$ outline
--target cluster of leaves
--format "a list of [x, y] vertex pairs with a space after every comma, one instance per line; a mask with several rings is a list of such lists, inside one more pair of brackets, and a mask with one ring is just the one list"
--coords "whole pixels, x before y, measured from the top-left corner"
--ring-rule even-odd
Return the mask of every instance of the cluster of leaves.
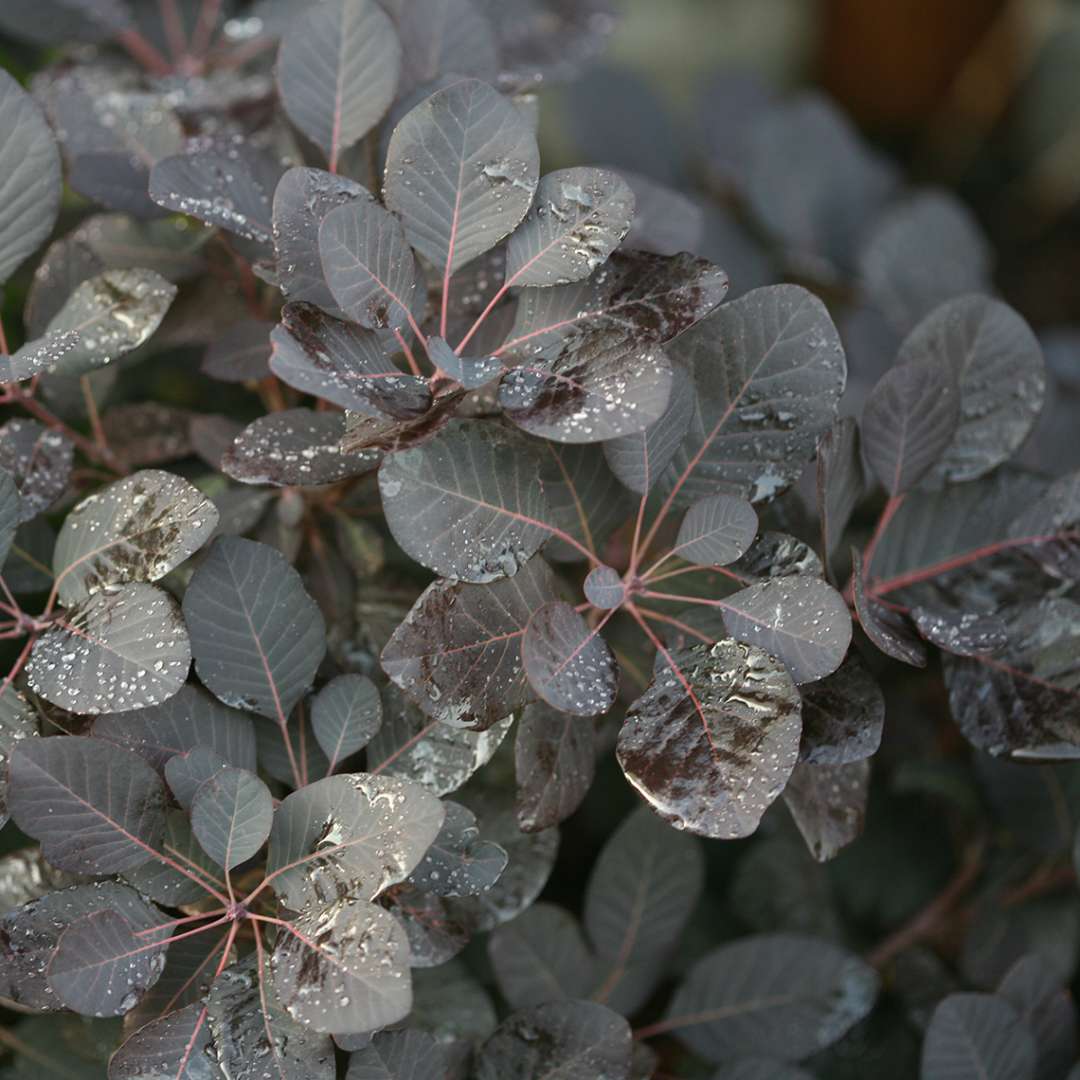
[[[0, 11], [0, 27], [36, 40], [80, 41], [25, 89], [0, 72], [0, 281], [7, 282], [55, 231], [63, 186], [102, 206], [47, 247], [29, 286], [20, 348], [3, 347], [3, 401], [25, 412], [0, 427], [0, 636], [19, 650], [0, 688], [0, 808], [30, 842], [0, 863], [0, 998], [21, 1013], [80, 1013], [70, 1038], [94, 1043], [84, 1072], [121, 1079], [529, 1077], [636, 1080], [670, 1067], [716, 1069], [719, 1077], [836, 1075], [883, 1013], [880, 971], [917, 1017], [937, 969], [914, 973], [924, 1000], [907, 1002], [898, 965], [937, 925], [925, 914], [863, 957], [832, 915], [788, 898], [861, 834], [886, 707], [875, 670], [939, 658], [955, 726], [980, 752], [1046, 763], [1080, 756], [1079, 479], [1015, 465], [1048, 392], [1041, 347], [1020, 315], [990, 295], [985, 253], [971, 225], [938, 195], [897, 200], [897, 178], [817, 101], [746, 108], [744, 197], [796, 283], [766, 283], [727, 301], [728, 273], [684, 241], [685, 199], [630, 170], [581, 166], [540, 174], [536, 84], [567, 75], [600, 45], [611, 18], [594, 3], [397, 0], [129, 5], [120, 0], [19, 0]], [[1021, 942], [990, 979], [997, 994], [937, 994], [921, 1050], [925, 1078], [1062, 1076], [1076, 1050], [1065, 964], [1048, 972]], [[612, 756], [643, 804], [610, 835], [588, 877], [581, 915], [539, 898], [556, 863], [559, 832]], [[758, 833], [764, 841], [739, 868], [734, 901], [749, 936], [711, 935], [690, 962], [676, 960], [704, 894], [703, 843]], [[98, 408], [112, 392], [191, 346], [205, 349], [199, 376], [184, 369], [192, 406], [216, 379], [222, 414], [145, 401]], [[850, 402], [844, 342], [857, 316], [895, 359]], [[53, 1060], [51, 1017], [28, 1016], [10, 1037], [17, 1070]], [[483, 939], [505, 1018], [459, 953]], [[983, 840], [938, 904], [945, 911], [982, 871]], [[786, 805], [800, 844], [769, 814]], [[804, 168], [762, 164], [781, 148]], [[796, 487], [809, 470], [812, 511]]]

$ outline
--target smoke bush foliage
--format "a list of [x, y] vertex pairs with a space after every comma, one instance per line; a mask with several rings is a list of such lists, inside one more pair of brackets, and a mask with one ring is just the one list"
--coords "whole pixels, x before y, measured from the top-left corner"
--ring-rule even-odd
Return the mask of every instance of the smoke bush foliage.
[[[990, 252], [968, 213], [943, 192], [909, 191], [825, 101], [719, 86], [738, 102], [701, 141], [710, 183], [768, 245], [742, 281], [751, 241], [730, 227], [733, 290], [700, 201], [634, 171], [588, 166], [543, 172], [536, 138], [538, 86], [573, 75], [601, 46], [612, 21], [602, 5], [562, 0], [267, 0], [263, 3], [16, 0], [0, 11], [5, 32], [65, 49], [24, 88], [0, 72], [0, 282], [32, 265], [22, 329], [6, 328], [0, 436], [0, 637], [14, 644], [0, 695], [0, 808], [9, 824], [0, 872], [0, 993], [12, 1019], [3, 1076], [306, 1080], [715, 1077], [1063, 1078], [1076, 1054], [1070, 983], [1080, 931], [1068, 855], [1080, 799], [1080, 478], [1030, 437], [1046, 398], [1077, 370], [1047, 373], [1040, 344], [1021, 316], [992, 294]], [[599, 853], [590, 869], [558, 861], [559, 826], [584, 804], [565, 831]]]

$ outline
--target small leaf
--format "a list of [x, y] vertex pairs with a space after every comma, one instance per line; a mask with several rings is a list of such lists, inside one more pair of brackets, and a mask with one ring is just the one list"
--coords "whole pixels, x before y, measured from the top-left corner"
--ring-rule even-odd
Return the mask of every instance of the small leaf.
[[517, 822], [523, 831], [534, 832], [557, 825], [577, 810], [592, 784], [595, 771], [596, 748], [592, 725], [542, 703], [535, 703], [526, 709], [518, 726], [515, 744], [515, 773], [517, 781], [516, 812]]
[[19, 498], [18, 522], [28, 521], [50, 507], [66, 490], [73, 463], [74, 446], [67, 436], [31, 420], [13, 419], [0, 427], [0, 468], [13, 475]]
[[504, 366], [498, 359], [491, 357], [469, 357], [457, 355], [443, 337], [429, 337], [427, 341], [428, 356], [438, 369], [467, 389], [477, 389], [486, 385], [504, 372]]
[[556, 709], [578, 716], [594, 716], [604, 714], [614, 703], [618, 688], [617, 668], [612, 652], [596, 629], [591, 629], [582, 616], [564, 601], [552, 601], [538, 608], [529, 619], [521, 645], [522, 660], [529, 683], [541, 698]]
[[177, 476], [157, 470], [147, 470], [132, 475], [81, 501], [68, 515], [58, 537], [53, 560], [59, 600], [70, 606], [105, 588], [135, 581], [158, 581], [200, 548], [218, 525], [218, 510], [194, 486]]
[[269, 368], [288, 385], [346, 408], [372, 416], [405, 419], [424, 416], [431, 408], [432, 396], [426, 380], [402, 373], [391, 361], [392, 351], [385, 337], [333, 318], [309, 304], [289, 304], [282, 310], [282, 323], [271, 334], [273, 349]]
[[306, 591], [299, 575], [273, 547], [236, 537], [222, 537], [215, 541], [193, 576], [183, 599], [183, 613], [190, 633], [196, 670], [201, 680], [223, 703], [278, 719], [282, 723], [311, 684], [325, 653], [325, 623], [316, 605]]
[[562, 285], [586, 278], [605, 262], [629, 231], [634, 212], [634, 194], [618, 174], [600, 169], [572, 168], [549, 173], [540, 180], [533, 208], [508, 240], [506, 282], [514, 286], [539, 286]]
[[507, 866], [508, 855], [499, 845], [481, 838], [475, 815], [461, 804], [444, 801], [445, 818], [439, 833], [408, 881], [418, 888], [442, 897], [472, 896], [487, 890], [497, 881]]
[[174, 755], [166, 762], [164, 770], [166, 780], [176, 800], [185, 811], [190, 811], [195, 796], [204, 783], [220, 772], [229, 768], [228, 762], [215, 750], [208, 746], [200, 745], [182, 753]]
[[536, 481], [540, 461], [522, 438], [481, 421], [458, 421], [420, 447], [388, 455], [379, 471], [379, 484], [386, 521], [395, 539], [410, 556], [443, 576], [479, 584], [515, 574], [549, 537], [543, 491]]
[[277, 80], [284, 109], [296, 126], [327, 153], [334, 172], [341, 153], [357, 142], [381, 119], [393, 100], [400, 72], [401, 48], [389, 18], [374, 0], [336, 0], [303, 13], [291, 22], [278, 55]]
[[0, 285], [7, 282], [17, 268], [47, 239], [53, 228], [59, 211], [62, 189], [60, 159], [55, 139], [38, 105], [6, 70], [0, 73], [0, 178]]
[[385, 192], [386, 205], [401, 218], [410, 244], [448, 276], [493, 246], [516, 227], [528, 211], [539, 180], [539, 154], [534, 135], [517, 109], [488, 85], [472, 79], [463, 79], [434, 94], [407, 114], [394, 130], [387, 154]]
[[670, 1003], [665, 1020], [669, 1025], [684, 1020], [678, 1036], [696, 1053], [713, 1062], [759, 1053], [765, 1045], [782, 1061], [798, 1061], [834, 1043], [871, 1011], [880, 983], [874, 971], [851, 953], [825, 942], [791, 933], [750, 936], [711, 952], [693, 967]]
[[855, 840], [862, 831], [869, 791], [870, 765], [867, 759], [842, 765], [812, 765], [802, 762], [796, 767], [785, 788], [783, 798], [812, 855], [821, 862], [831, 859], [843, 848]]
[[618, 739], [617, 756], [626, 777], [661, 816], [700, 835], [716, 838], [736, 838], [754, 833], [764, 811], [780, 793], [798, 758], [801, 703], [793, 680], [781, 664], [756, 646], [723, 639], [712, 646], [698, 645], [673, 655], [674, 667], [662, 666], [643, 695], [629, 709]]
[[960, 395], [949, 370], [935, 358], [928, 357], [890, 368], [875, 387], [865, 405], [861, 425], [863, 452], [887, 492], [894, 497], [908, 491], [932, 468], [952, 441], [960, 421]]
[[382, 654], [382, 666], [393, 683], [402, 689], [433, 719], [482, 728], [489, 727], [531, 699], [523, 669], [519, 642], [533, 612], [554, 598], [554, 577], [542, 559], [535, 557], [523, 565], [514, 576], [485, 586], [437, 580], [421, 595], [411, 613], [393, 635]]
[[925, 1080], [1030, 1080], [1035, 1074], [1037, 1048], [1030, 1032], [1021, 1017], [1006, 1000], [990, 994], [958, 993], [947, 996], [935, 1009], [927, 1028], [923, 1046], [920, 1076]]
[[145, 583], [135, 583], [96, 593], [67, 611], [35, 642], [26, 671], [30, 687], [53, 704], [82, 714], [117, 713], [160, 704], [176, 694], [186, 681], [192, 658], [191, 645], [177, 603], [167, 592]]
[[315, 736], [330, 762], [330, 769], [364, 747], [374, 738], [382, 724], [382, 705], [377, 688], [367, 676], [347, 674], [336, 677], [320, 690], [311, 703], [311, 723]]
[[370, 329], [398, 329], [405, 325], [414, 309], [421, 308], [425, 299], [418, 289], [417, 265], [400, 222], [373, 200], [356, 199], [330, 210], [319, 227], [319, 250], [325, 279], [337, 304], [354, 321]]
[[566, 1001], [543, 1004], [511, 1015], [479, 1049], [476, 1067], [476, 1080], [503, 1080], [512, 1076], [520, 1080], [538, 1080], [555, 1074], [562, 1080], [595, 1080], [600, 1076], [612, 1080], [630, 1080], [632, 1041], [629, 1025], [621, 1016], [598, 1004], [585, 1001]]
[[617, 571], [608, 566], [598, 565], [588, 574], [583, 585], [583, 591], [586, 598], [593, 606], [603, 610], [618, 609], [626, 599], [626, 591], [622, 578]]
[[60, 869], [89, 874], [108, 874], [133, 869], [151, 858], [164, 828], [165, 789], [156, 773], [134, 753], [89, 738], [72, 737], [25, 740], [10, 754], [8, 804], [12, 818], [23, 831], [39, 841], [49, 862]]
[[254, 774], [242, 769], [228, 768], [216, 773], [199, 788], [191, 804], [191, 823], [193, 832], [204, 850], [216, 863], [227, 871], [246, 861], [258, 852], [269, 836], [273, 817], [273, 800], [267, 786]]
[[740, 558], [749, 548], [757, 533], [758, 519], [753, 507], [743, 499], [725, 495], [716, 495], [695, 502], [687, 512], [680, 527], [675, 544], [670, 553], [702, 566], [725, 566]]

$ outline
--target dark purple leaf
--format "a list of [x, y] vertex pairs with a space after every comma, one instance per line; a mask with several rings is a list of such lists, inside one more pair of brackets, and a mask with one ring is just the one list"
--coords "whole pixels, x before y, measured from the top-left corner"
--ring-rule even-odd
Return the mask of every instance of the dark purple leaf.
[[528, 702], [531, 697], [521, 661], [520, 641], [533, 611], [554, 598], [555, 584], [551, 571], [538, 556], [524, 564], [513, 577], [486, 585], [439, 581], [429, 586], [382, 652], [382, 666], [392, 681], [409, 695], [432, 718], [485, 729]]
[[401, 47], [391, 22], [375, 0], [332, 0], [305, 11], [292, 21], [282, 41], [277, 67], [277, 80], [283, 107], [293, 123], [328, 155], [331, 171], [335, 171], [341, 152], [355, 144], [381, 119], [395, 97], [401, 62]]
[[662, 350], [655, 343], [640, 344], [637, 337], [615, 331], [601, 330], [571, 340], [552, 358], [525, 362], [508, 370], [499, 387], [499, 402], [510, 419], [531, 434], [562, 443], [597, 443], [642, 431], [663, 415], [669, 401], [673, 376], [671, 366]]
[[373, 200], [355, 199], [332, 210], [324, 217], [319, 228], [319, 251], [325, 279], [338, 306], [360, 325], [372, 329], [398, 329], [405, 325], [413, 312], [422, 312], [424, 297], [418, 286], [417, 266], [400, 221]]
[[818, 555], [809, 545], [789, 534], [766, 530], [761, 533], [742, 557], [730, 565], [730, 570], [745, 579], [763, 581], [779, 578], [799, 576], [813, 578], [823, 578], [824, 569]]
[[685, 1019], [678, 1036], [695, 1052], [713, 1062], [757, 1054], [766, 1046], [782, 1061], [800, 1060], [836, 1042], [872, 1009], [880, 985], [875, 971], [850, 952], [829, 943], [794, 934], [753, 935], [719, 948], [700, 960], [692, 969], [667, 1008], [666, 1021], [669, 1025]]
[[200, 786], [191, 804], [191, 822], [192, 830], [204, 851], [220, 866], [228, 871], [254, 856], [266, 841], [270, 833], [273, 816], [273, 800], [268, 788], [256, 775], [243, 769], [229, 768], [217, 772]]
[[386, 165], [385, 199], [388, 207], [401, 217], [409, 242], [439, 269], [451, 274], [496, 244], [517, 226], [528, 211], [539, 180], [539, 154], [535, 138], [524, 118], [512, 104], [485, 83], [466, 78], [432, 95], [403, 118], [391, 136]]
[[[157, 857], [124, 874], [124, 880], [145, 896], [164, 906], [173, 907], [207, 900], [209, 889], [221, 891], [225, 888], [218, 867], [203, 851], [193, 833], [186, 811], [170, 808], [166, 814], [166, 825]], [[176, 869], [176, 863], [182, 864], [183, 871]]]
[[490, 889], [504, 872], [508, 861], [507, 853], [497, 844], [480, 838], [480, 830], [474, 814], [462, 805], [449, 801], [444, 801], [445, 818], [439, 833], [409, 878], [410, 884], [424, 891], [443, 897], [473, 896]]
[[463, 402], [465, 390], [440, 395], [426, 414], [414, 420], [396, 420], [366, 416], [356, 412], [346, 413], [345, 435], [342, 441], [343, 452], [364, 454], [375, 450], [391, 453], [419, 446], [433, 438], [454, 418]]
[[586, 598], [593, 606], [603, 610], [615, 609], [621, 606], [626, 598], [626, 590], [622, 578], [617, 571], [607, 565], [597, 565], [587, 576], [583, 585], [583, 591]]
[[989, 994], [956, 993], [948, 996], [935, 1009], [927, 1028], [922, 1048], [921, 1075], [927, 1078], [940, 1077], [944, 1080], [1006, 1080], [1011, 1077], [1032, 1079], [1036, 1070], [1037, 1046], [1022, 1016], [1003, 998]]
[[471, 0], [383, 0], [384, 5], [394, 18], [402, 44], [403, 58], [402, 82], [398, 94], [434, 82], [441, 76], [468, 76], [494, 82], [499, 70], [497, 45], [490, 22]]
[[592, 724], [552, 708], [543, 702], [526, 707], [518, 726], [514, 750], [515, 772], [517, 782], [516, 811], [517, 822], [523, 831], [532, 832], [558, 825], [577, 810], [592, 784], [595, 771], [596, 748]]
[[599, 1004], [585, 1001], [549, 1002], [514, 1014], [479, 1048], [476, 1066], [476, 1080], [503, 1080], [512, 1076], [520, 1080], [536, 1080], [556, 1076], [563, 1080], [594, 1080], [601, 1076], [611, 1080], [630, 1080], [632, 1042], [629, 1024], [620, 1016]]
[[129, 467], [155, 466], [180, 460], [193, 453], [190, 435], [190, 426], [194, 415], [184, 409], [152, 402], [141, 402], [116, 406], [109, 410], [102, 419], [102, 428], [110, 448]]
[[38, 840], [48, 861], [56, 867], [77, 873], [106, 874], [132, 869], [149, 860], [164, 830], [165, 790], [159, 777], [141, 758], [129, 751], [86, 737], [57, 737], [23, 740], [10, 755], [8, 805], [13, 820], [26, 833]]
[[91, 731], [92, 736], [128, 747], [160, 772], [171, 757], [201, 746], [215, 750], [228, 764], [254, 771], [256, 761], [254, 729], [250, 717], [238, 711], [227, 708], [203, 690], [193, 685], [185, 685], [168, 701], [156, 706], [115, 715], [97, 716]]
[[79, 344], [80, 336], [77, 331], [60, 331], [26, 343], [11, 355], [0, 355], [0, 375], [5, 383], [19, 382], [54, 370], [64, 357], [73, 352]]
[[753, 507], [742, 498], [720, 494], [699, 500], [690, 507], [683, 519], [675, 543], [669, 554], [678, 556], [700, 566], [722, 566], [735, 562], [749, 549], [757, 533], [758, 519]]
[[190, 811], [195, 795], [204, 783], [220, 772], [229, 768], [229, 764], [223, 756], [210, 746], [198, 745], [187, 751], [174, 755], [165, 763], [164, 772], [166, 780], [176, 800], [185, 811]]
[[521, 290], [514, 327], [495, 355], [510, 361], [526, 362], [556, 354], [577, 340], [601, 329], [617, 331], [643, 344], [668, 342], [708, 315], [721, 301], [729, 288], [726, 273], [706, 260], [685, 253], [669, 257], [636, 252], [614, 254], [611, 260], [585, 281], [552, 288], [530, 288]]
[[139, 1027], [116, 1051], [109, 1062], [109, 1080], [145, 1080], [149, 1077], [166, 1075], [175, 1080], [218, 1080], [223, 1076], [215, 1060], [210, 1029], [203, 1006], [197, 1001]]
[[856, 548], [852, 548], [852, 588], [855, 611], [862, 629], [879, 650], [892, 658], [916, 667], [925, 667], [927, 660], [927, 650], [904, 614], [893, 610], [877, 599], [873, 592], [868, 591], [861, 555]]
[[718, 488], [743, 495], [758, 503], [779, 493], [796, 480], [814, 450], [818, 437], [830, 427], [845, 380], [845, 362], [838, 334], [822, 302], [799, 286], [781, 285], [755, 290], [727, 305], [672, 346], [672, 359], [691, 364], [698, 404], [685, 440], [666, 471], [663, 486], [670, 492], [677, 488], [684, 502], [715, 493]]
[[487, 582], [516, 573], [550, 537], [544, 493], [536, 478], [540, 468], [539, 457], [520, 435], [480, 421], [459, 421], [420, 447], [388, 455], [379, 470], [379, 486], [388, 527], [405, 552], [422, 564], [444, 576], [475, 583]]
[[964, 656], [994, 653], [1006, 647], [1008, 639], [1005, 623], [995, 614], [984, 614], [977, 612], [936, 611], [921, 607], [911, 609], [911, 618], [919, 632], [924, 638], [944, 651]]
[[952, 300], [933, 311], [914, 329], [902, 345], [897, 362], [903, 366], [918, 361], [951, 375], [960, 392], [960, 423], [955, 435], [929, 475], [938, 483], [975, 480], [1008, 459], [1030, 433], [1043, 403], [1045, 380], [1041, 347], [1025, 321], [1004, 303], [984, 296], [970, 296]]
[[284, 487], [331, 484], [373, 470], [379, 462], [376, 453], [345, 454], [340, 447], [346, 430], [343, 414], [336, 412], [318, 412], [304, 407], [269, 414], [253, 422], [240, 433], [222, 459], [221, 470], [240, 483], [267, 484]]
[[6, 560], [15, 538], [22, 509], [22, 504], [14, 477], [8, 472], [0, 469], [0, 563]]
[[636, 212], [633, 224], [625, 242], [625, 248], [669, 256], [701, 249], [705, 228], [705, 213], [700, 202], [668, 186], [636, 172], [620, 169], [620, 173], [629, 185], [635, 197]]
[[204, 357], [201, 368], [204, 373], [219, 381], [241, 383], [264, 378], [268, 373], [268, 363], [271, 351], [270, 335], [274, 328], [272, 323], [252, 319], [238, 324], [228, 330], [211, 344]]
[[849, 519], [862, 494], [864, 486], [863, 466], [859, 452], [859, 434], [857, 422], [848, 416], [837, 420], [819, 438], [817, 448], [817, 503], [822, 535], [822, 545], [826, 560], [830, 559], [841, 542]]
[[885, 702], [882, 690], [857, 652], [851, 650], [835, 673], [821, 680], [807, 684], [801, 690], [803, 727], [799, 761], [815, 765], [843, 765], [866, 758], [876, 753], [880, 743], [885, 713]]
[[1072, 759], [1080, 757], [1080, 650], [1076, 649], [1080, 633], [1080, 606], [1069, 599], [1046, 597], [1036, 603], [1016, 605], [998, 612], [1009, 634], [1007, 647], [990, 655], [943, 655], [943, 671], [953, 718], [971, 743], [993, 754], [1009, 754], [1019, 759]]
[[8, 821], [7, 796], [8, 779], [7, 766], [11, 753], [23, 740], [37, 736], [38, 732], [37, 717], [29, 704], [15, 688], [9, 683], [0, 694], [0, 829]]
[[866, 759], [841, 765], [814, 765], [801, 762], [794, 770], [784, 790], [783, 798], [811, 853], [816, 860], [823, 862], [830, 859], [859, 836], [863, 828], [870, 777], [870, 763]]
[[503, 364], [497, 359], [490, 357], [474, 357], [458, 356], [443, 337], [429, 337], [427, 341], [427, 351], [432, 363], [440, 370], [467, 389], [476, 389], [486, 385], [505, 371]]
[[64, 434], [45, 427], [34, 420], [13, 419], [0, 427], [0, 469], [5, 470], [13, 476], [19, 497], [19, 522], [27, 521], [50, 507], [65, 491], [71, 472], [74, 450], [73, 444]]
[[400, 1030], [377, 1033], [370, 1046], [351, 1055], [346, 1080], [441, 1080], [448, 1075], [449, 1068], [445, 1051], [436, 1038], [426, 1032], [413, 1030]]
[[634, 215], [634, 195], [624, 180], [616, 173], [590, 168], [573, 168], [550, 173], [542, 178], [537, 189], [535, 203], [522, 224], [510, 237], [507, 248], [506, 283], [515, 286], [541, 286], [563, 285], [586, 278], [605, 262], [628, 232]]
[[311, 723], [314, 734], [330, 763], [330, 770], [365, 746], [374, 738], [382, 724], [382, 705], [377, 688], [368, 677], [355, 674], [344, 674], [333, 679], [316, 695], [311, 704]]
[[476, 932], [476, 918], [472, 912], [462, 907], [466, 901], [444, 898], [406, 883], [394, 887], [381, 899], [383, 905], [403, 927], [409, 943], [410, 963], [414, 969], [440, 968], [462, 952]]
[[522, 661], [530, 685], [543, 700], [558, 710], [578, 716], [594, 716], [604, 714], [613, 705], [618, 689], [617, 666], [610, 649], [595, 628], [591, 629], [582, 616], [570, 604], [553, 600], [534, 611], [528, 622], [521, 645]]
[[178, 605], [169, 593], [151, 585], [137, 582], [99, 592], [64, 612], [35, 643], [25, 672], [33, 690], [54, 704], [81, 714], [118, 713], [160, 704], [176, 694], [186, 681], [192, 658], [191, 644]]
[[949, 369], [936, 358], [924, 357], [889, 369], [873, 390], [864, 408], [861, 425], [862, 447], [867, 460], [888, 493], [895, 497], [909, 490], [935, 465], [954, 438], [960, 421], [960, 394]]
[[349, 409], [380, 418], [390, 417], [403, 420], [424, 416], [432, 406], [432, 395], [425, 379], [402, 373], [392, 362], [394, 348], [384, 335], [335, 319], [310, 304], [290, 304], [283, 309], [281, 325], [272, 333], [273, 354], [270, 358], [270, 370], [289, 385]]
[[1070, 582], [1080, 573], [1080, 473], [1073, 472], [1060, 477], [1051, 484], [1042, 495], [1011, 523], [1008, 532], [1010, 539], [1036, 538], [1031, 544], [1024, 546], [1024, 552], [1037, 561], [1047, 573]]
[[715, 838], [736, 838], [754, 833], [763, 813], [780, 793], [797, 760], [801, 727], [799, 694], [791, 677], [779, 662], [755, 646], [724, 639], [713, 645], [696, 645], [673, 655], [674, 667], [663, 665], [643, 695], [630, 707], [618, 739], [617, 758], [628, 779], [660, 816], [696, 833]]
[[300, 576], [277, 551], [263, 544], [235, 537], [218, 538], [194, 574], [184, 596], [183, 611], [192, 640], [192, 650], [199, 679], [225, 704], [253, 711], [283, 722], [312, 682], [325, 652], [325, 626], [320, 612], [304, 588]]
[[[299, 705], [290, 718], [287, 727], [290, 741], [301, 772], [300, 779], [304, 784], [329, 776], [329, 761], [315, 738], [307, 714]], [[279, 725], [260, 724], [256, 726], [259, 766], [267, 776], [291, 787], [296, 786], [296, 776]]]
[[105, 588], [132, 582], [158, 581], [200, 548], [219, 522], [215, 506], [195, 487], [178, 476], [158, 470], [144, 470], [117, 482], [81, 501], [70, 511], [59, 534], [53, 558], [59, 600], [70, 607]]
[[5, 70], [0, 73], [0, 178], [0, 279], [0, 284], [5, 283], [19, 266], [47, 239], [57, 218], [62, 190], [60, 159], [55, 140], [38, 104], [19, 86], [14, 77]]

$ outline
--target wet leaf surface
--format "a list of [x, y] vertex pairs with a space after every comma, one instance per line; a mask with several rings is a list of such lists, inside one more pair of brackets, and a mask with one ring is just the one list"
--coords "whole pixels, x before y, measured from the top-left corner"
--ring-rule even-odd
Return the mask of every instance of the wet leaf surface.
[[844, 847], [853, 842], [862, 831], [869, 791], [870, 762], [866, 759], [841, 765], [813, 765], [802, 762], [796, 767], [784, 791], [784, 800], [812, 855], [819, 861], [831, 859]]
[[591, 786], [595, 771], [596, 749], [592, 723], [562, 712], [544, 703], [534, 703], [526, 708], [519, 723], [515, 744], [515, 773], [517, 781], [516, 814], [518, 823], [523, 831], [534, 832], [557, 825], [571, 815], [580, 805]]
[[915, 607], [911, 613], [912, 619], [919, 632], [925, 639], [944, 651], [960, 655], [977, 655], [997, 652], [1008, 645], [1008, 636], [1005, 624], [998, 615], [967, 612], [932, 611], [925, 608]]
[[203, 849], [220, 867], [230, 870], [254, 856], [269, 837], [273, 816], [273, 799], [267, 786], [254, 774], [242, 769], [226, 768], [215, 773], [199, 787], [191, 803], [191, 822], [192, 830]]
[[201, 1004], [191, 1003], [140, 1028], [125, 1041], [109, 1062], [109, 1080], [145, 1080], [150, 1077], [168, 1075], [177, 1080], [221, 1080], [223, 1075], [215, 1061], [211, 1041], [212, 1035]]
[[446, 897], [472, 896], [490, 889], [505, 870], [508, 860], [507, 854], [498, 844], [482, 839], [476, 817], [466, 807], [451, 801], [444, 801], [445, 818], [441, 830], [408, 880], [412, 885], [427, 892]]
[[35, 421], [15, 419], [7, 422], [0, 429], [0, 468], [8, 472], [13, 476], [19, 497], [19, 522], [27, 521], [49, 508], [65, 491], [71, 474], [74, 452], [73, 444], [64, 434], [45, 427]]
[[860, 625], [873, 644], [882, 652], [894, 659], [916, 667], [924, 667], [927, 662], [927, 651], [919, 637], [904, 615], [889, 608], [867, 590], [861, 554], [852, 548], [854, 606]]
[[881, 738], [885, 713], [885, 699], [881, 688], [857, 652], [851, 650], [837, 671], [823, 679], [805, 685], [801, 690], [803, 727], [800, 760], [805, 763], [819, 765], [843, 765], [869, 757], [877, 751]]
[[618, 738], [617, 757], [626, 777], [661, 817], [693, 832], [715, 838], [736, 838], [754, 832], [766, 808], [777, 798], [796, 763], [801, 726], [799, 693], [786, 669], [758, 647], [723, 639], [714, 645], [698, 645], [673, 654], [678, 674], [665, 664], [645, 692], [630, 708]]

